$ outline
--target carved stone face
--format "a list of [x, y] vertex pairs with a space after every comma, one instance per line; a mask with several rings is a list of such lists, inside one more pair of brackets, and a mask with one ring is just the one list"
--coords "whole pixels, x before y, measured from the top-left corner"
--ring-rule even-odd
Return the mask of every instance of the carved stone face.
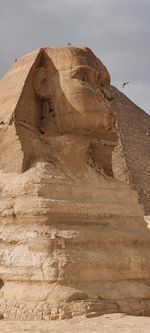
[[[51, 48], [45, 49], [47, 56], [46, 65], [46, 70], [45, 74], [41, 71], [41, 75], [39, 75], [45, 96], [48, 100], [48, 95], [52, 101], [55, 113], [57, 125], [62, 132], [77, 132], [84, 131], [82, 132], [110, 130], [114, 127], [115, 116], [109, 101], [111, 98], [109, 90], [110, 82], [110, 77], [108, 72], [104, 66], [96, 56], [92, 52], [92, 51], [86, 48], [74, 48], [67, 47], [63, 48]], [[42, 99], [44, 97], [40, 91]], [[45, 79], [42, 78], [44, 74]], [[45, 88], [47, 85], [47, 92]]]

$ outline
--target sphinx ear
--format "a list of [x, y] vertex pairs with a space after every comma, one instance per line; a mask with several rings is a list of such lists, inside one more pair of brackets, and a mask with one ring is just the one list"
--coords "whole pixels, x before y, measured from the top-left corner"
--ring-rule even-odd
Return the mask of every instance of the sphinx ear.
[[39, 98], [44, 99], [50, 99], [51, 97], [50, 80], [49, 73], [48, 75], [48, 70], [44, 67], [39, 67], [35, 69], [33, 75], [33, 85], [35, 92]]

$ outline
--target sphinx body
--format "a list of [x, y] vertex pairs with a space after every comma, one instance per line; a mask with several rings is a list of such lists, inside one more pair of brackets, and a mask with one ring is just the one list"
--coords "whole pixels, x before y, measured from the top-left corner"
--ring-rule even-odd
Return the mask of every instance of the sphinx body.
[[108, 71], [98, 58], [87, 48], [63, 47], [65, 48], [45, 48], [29, 54], [17, 61], [1, 82], [0, 87], [0, 154], [1, 158], [0, 163], [1, 173], [0, 177], [1, 255], [0, 269], [1, 293], [1, 310], [5, 318], [24, 319], [61, 319], [96, 311], [101, 313], [121, 311], [134, 314], [150, 313], [150, 263], [146, 253], [149, 247], [149, 234], [143, 219], [143, 209], [138, 203], [137, 193], [131, 190], [128, 185], [115, 180], [112, 159], [113, 151], [117, 143], [117, 135], [115, 127], [115, 112], [112, 107], [111, 100], [110, 77]]

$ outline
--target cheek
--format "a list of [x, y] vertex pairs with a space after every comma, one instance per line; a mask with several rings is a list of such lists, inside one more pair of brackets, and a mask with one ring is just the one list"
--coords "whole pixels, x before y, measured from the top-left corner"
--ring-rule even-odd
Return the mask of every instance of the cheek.
[[95, 91], [89, 84], [85, 82], [83, 83], [77, 80], [67, 80], [67, 82], [62, 80], [61, 83], [62, 90], [63, 94], [66, 99], [66, 102], [68, 102], [72, 108], [73, 107], [76, 111], [81, 112], [92, 111], [93, 108], [97, 110], [100, 106], [100, 102], [96, 97]]

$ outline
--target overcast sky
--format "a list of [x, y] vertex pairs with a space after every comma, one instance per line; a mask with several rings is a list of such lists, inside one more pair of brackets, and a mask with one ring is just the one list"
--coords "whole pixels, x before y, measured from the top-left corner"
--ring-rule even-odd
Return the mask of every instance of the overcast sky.
[[123, 90], [125, 94], [146, 111], [150, 113], [150, 0], [0, 0], [0, 79], [15, 59], [34, 49], [40, 47], [66, 45], [69, 41], [75, 46], [89, 46], [103, 62], [111, 74], [112, 84], [121, 89], [123, 81], [131, 81]]

